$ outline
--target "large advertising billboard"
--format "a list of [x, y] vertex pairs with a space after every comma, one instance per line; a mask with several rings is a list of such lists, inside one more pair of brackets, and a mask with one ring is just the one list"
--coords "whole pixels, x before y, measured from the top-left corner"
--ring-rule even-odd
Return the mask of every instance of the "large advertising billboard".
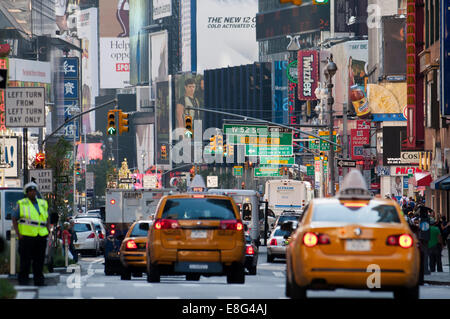
[[[85, 111], [95, 107], [95, 97], [99, 94], [98, 71], [98, 37], [97, 28], [98, 10], [95, 8], [89, 8], [91, 9], [81, 10], [78, 21], [78, 35], [80, 39], [83, 39], [82, 44], [81, 77], [82, 75], [82, 95], [81, 97], [82, 111]], [[83, 130], [87, 134], [91, 133], [95, 131], [95, 112], [91, 112], [88, 114], [83, 116], [82, 123]]]
[[[405, 82], [395, 83], [385, 82], [387, 83], [373, 84], [368, 84], [368, 96], [371, 113], [373, 114], [374, 120], [381, 119], [383, 114], [397, 114], [398, 120], [406, 120], [403, 115], [407, 102], [407, 86]], [[389, 120], [393, 120], [392, 115]]]
[[450, 22], [450, 10], [448, 9], [450, 6], [450, 0], [443, 0], [440, 6], [440, 12], [441, 10], [440, 18], [440, 51], [440, 95], [441, 99], [440, 103], [441, 107], [441, 115], [448, 117], [450, 116], [450, 48], [450, 35], [448, 31]]
[[[115, 1], [107, 0], [99, 0], [100, 21], [99, 25], [100, 43], [100, 88], [105, 89], [111, 89], [124, 88], [129, 85], [130, 81], [129, 34], [129, 5], [128, 0], [119, 0]], [[113, 1], [116, 5], [110, 5]]]
[[149, 35], [150, 51], [149, 55], [150, 57], [149, 70], [149, 74], [151, 74], [151, 81], [150, 85], [152, 94], [151, 96], [153, 100], [156, 96], [155, 83], [157, 82], [166, 81], [168, 77], [168, 34], [166, 30], [161, 32], [153, 33]]
[[207, 69], [214, 69], [241, 65], [250, 64], [258, 60], [258, 44], [256, 40], [256, 14], [258, 10], [258, 0], [197, 0], [197, 14], [196, 18], [197, 36], [197, 72], [200, 73]]
[[312, 50], [299, 50], [298, 53], [298, 99], [303, 101], [312, 100], [317, 100], [315, 93], [316, 88], [318, 87], [319, 79], [319, 56], [318, 51]]
[[[203, 75], [187, 73], [185, 74], [175, 76], [175, 107], [173, 108], [172, 123], [173, 129], [181, 128], [185, 128], [185, 116], [191, 116], [193, 124], [195, 120], [204, 120], [204, 113], [196, 110], [190, 110], [186, 107], [204, 107], [204, 82]], [[175, 135], [173, 138], [178, 139]]]

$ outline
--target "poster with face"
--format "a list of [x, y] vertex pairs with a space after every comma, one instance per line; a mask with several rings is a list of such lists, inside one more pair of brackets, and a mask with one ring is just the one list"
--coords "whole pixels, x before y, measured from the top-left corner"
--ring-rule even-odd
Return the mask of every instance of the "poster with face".
[[404, 187], [402, 176], [395, 176], [391, 177], [391, 194], [394, 194], [395, 197], [399, 197], [403, 196], [403, 185]]

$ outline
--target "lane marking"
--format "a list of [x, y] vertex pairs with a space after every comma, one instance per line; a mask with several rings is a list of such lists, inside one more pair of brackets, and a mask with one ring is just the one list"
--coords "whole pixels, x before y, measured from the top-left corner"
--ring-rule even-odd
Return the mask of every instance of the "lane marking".
[[160, 297], [156, 297], [156, 299], [181, 299], [181, 297], [177, 296], [158, 296]]
[[271, 272], [277, 277], [284, 277], [285, 276], [283, 272], [275, 271]]

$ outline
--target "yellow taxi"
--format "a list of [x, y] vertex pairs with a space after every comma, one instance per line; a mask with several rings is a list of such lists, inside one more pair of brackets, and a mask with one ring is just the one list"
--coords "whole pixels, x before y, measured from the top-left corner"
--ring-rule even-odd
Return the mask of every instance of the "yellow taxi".
[[360, 172], [353, 169], [344, 179], [342, 189], [336, 197], [315, 199], [305, 208], [305, 212], [287, 247], [286, 255], [286, 296], [297, 299], [306, 298], [308, 289], [315, 290], [333, 290], [338, 288], [359, 289], [378, 291], [393, 291], [395, 298], [417, 299], [419, 295], [419, 273], [420, 261], [417, 237], [410, 229], [397, 203], [392, 200], [373, 198], [368, 191], [366, 184]]
[[232, 198], [227, 196], [204, 193], [188, 193], [180, 195], [169, 195], [162, 198], [159, 203], [157, 208], [154, 222], [148, 234], [147, 263], [147, 281], [152, 282], [160, 282], [160, 275], [186, 275], [186, 279], [192, 281], [198, 281], [201, 275], [210, 276], [219, 276], [226, 275], [228, 283], [245, 283], [245, 253], [246, 245], [244, 235], [244, 226], [240, 216], [239, 210]]
[[133, 223], [126, 234], [124, 239], [121, 244], [119, 255], [122, 266], [121, 273], [121, 280], [130, 280], [132, 274], [136, 277], [142, 277], [142, 273], [146, 271], [146, 248], [148, 236], [148, 230], [152, 224], [152, 221], [148, 220], [141, 220]]

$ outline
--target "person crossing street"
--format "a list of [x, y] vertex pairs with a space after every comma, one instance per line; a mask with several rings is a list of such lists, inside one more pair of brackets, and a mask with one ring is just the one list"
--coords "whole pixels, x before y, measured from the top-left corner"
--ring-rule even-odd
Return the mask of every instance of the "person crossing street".
[[18, 280], [20, 285], [27, 285], [29, 281], [30, 266], [32, 266], [34, 283], [37, 286], [44, 286], [43, 266], [44, 266], [47, 237], [50, 231], [50, 227], [48, 215], [48, 205], [47, 201], [36, 197], [38, 187], [33, 181], [24, 186], [25, 197], [17, 202], [18, 206], [12, 217], [13, 226], [19, 239], [20, 271], [19, 269]]

